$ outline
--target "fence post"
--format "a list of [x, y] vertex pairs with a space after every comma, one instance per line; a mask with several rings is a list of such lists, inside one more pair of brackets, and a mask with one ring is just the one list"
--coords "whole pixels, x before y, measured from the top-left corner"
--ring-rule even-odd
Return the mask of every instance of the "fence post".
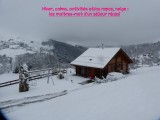
[[49, 76], [50, 70], [48, 68], [48, 78], [47, 83], [49, 83]]

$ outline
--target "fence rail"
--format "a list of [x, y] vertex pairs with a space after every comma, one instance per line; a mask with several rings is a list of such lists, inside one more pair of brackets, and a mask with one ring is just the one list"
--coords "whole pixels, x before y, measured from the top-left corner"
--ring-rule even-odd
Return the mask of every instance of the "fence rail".
[[[29, 81], [30, 81], [42, 78], [48, 77], [54, 75], [56, 75], [60, 72], [57, 71], [55, 72], [50, 72], [52, 73], [48, 72], [50, 73], [45, 73], [32, 76], [30, 76], [28, 77]], [[9, 81], [1, 83], [0, 84], [0, 88], [3, 87], [12, 85], [17, 84], [19, 83], [19, 79], [14, 80]], [[50, 69], [42, 69], [44, 70], [39, 70], [27, 72], [27, 73], [31, 73], [45, 71], [52, 70]], [[64, 70], [61, 70], [62, 73], [66, 73], [68, 71]]]

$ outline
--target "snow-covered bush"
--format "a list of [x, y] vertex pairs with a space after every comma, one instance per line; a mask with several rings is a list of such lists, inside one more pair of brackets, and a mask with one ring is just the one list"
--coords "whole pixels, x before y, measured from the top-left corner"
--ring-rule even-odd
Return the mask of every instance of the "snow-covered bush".
[[94, 82], [99, 84], [102, 83], [111, 82], [119, 79], [126, 78], [124, 77], [126, 76], [121, 73], [116, 72], [112, 72], [108, 74], [106, 78], [103, 76], [102, 75], [102, 79], [99, 78], [95, 76], [94, 81]]
[[107, 81], [107, 79], [106, 79], [102, 76], [103, 79], [100, 79], [95, 76], [94, 80], [96, 84], [97, 82], [98, 84], [102, 83], [106, 83]]
[[57, 76], [57, 78], [62, 79], [64, 78], [64, 74], [61, 72], [59, 72]]
[[108, 80], [106, 81], [114, 81], [118, 79], [125, 78], [125, 77], [126, 76], [121, 73], [116, 72], [112, 72], [108, 74], [106, 79]]

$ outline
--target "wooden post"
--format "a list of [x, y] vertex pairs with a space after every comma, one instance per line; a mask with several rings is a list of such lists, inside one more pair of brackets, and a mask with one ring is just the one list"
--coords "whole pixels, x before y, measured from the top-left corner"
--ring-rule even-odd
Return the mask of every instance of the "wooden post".
[[115, 72], [117, 72], [117, 56], [115, 59]]
[[50, 70], [48, 68], [48, 78], [47, 83], [49, 83], [49, 76]]

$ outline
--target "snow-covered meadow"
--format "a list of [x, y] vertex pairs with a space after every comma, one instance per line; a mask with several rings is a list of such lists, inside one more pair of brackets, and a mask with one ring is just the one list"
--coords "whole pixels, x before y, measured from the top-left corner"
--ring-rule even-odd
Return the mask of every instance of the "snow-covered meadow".
[[112, 82], [97, 84], [90, 83], [90, 84], [83, 85], [77, 84], [88, 79], [85, 78], [74, 76], [69, 72], [65, 76], [66, 78], [62, 80], [58, 80], [56, 76], [54, 78], [53, 76], [54, 86], [51, 79], [49, 84], [47, 84], [47, 78], [35, 81], [35, 83], [30, 83], [30, 89], [28, 92], [20, 93], [18, 91], [18, 85], [8, 86], [9, 87], [0, 88], [0, 104], [2, 107], [2, 102], [10, 100], [20, 100], [27, 97], [57, 93], [67, 90], [67, 94], [51, 99], [36, 102], [23, 105], [22, 106], [12, 107], [6, 111], [4, 110], [5, 115], [11, 120], [55, 120], [102, 120], [158, 120], [160, 117], [160, 73], [160, 66], [156, 66], [152, 67], [147, 67], [139, 68], [135, 70], [131, 70], [130, 74], [126, 75], [126, 77]]

